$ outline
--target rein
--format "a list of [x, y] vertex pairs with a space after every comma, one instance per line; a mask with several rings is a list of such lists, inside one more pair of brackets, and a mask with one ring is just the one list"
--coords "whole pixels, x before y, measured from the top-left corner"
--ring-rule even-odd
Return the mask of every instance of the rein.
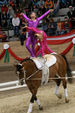
[[38, 70], [36, 71], [28, 77], [25, 79], [28, 80], [32, 77], [41, 70]]

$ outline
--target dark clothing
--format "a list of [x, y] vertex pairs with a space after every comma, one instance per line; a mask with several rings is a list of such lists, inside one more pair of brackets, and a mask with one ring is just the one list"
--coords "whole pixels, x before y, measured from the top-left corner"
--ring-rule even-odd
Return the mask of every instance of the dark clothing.
[[69, 18], [71, 21], [72, 29], [75, 28], [75, 19], [72, 18], [75, 18], [75, 11], [74, 9], [71, 13], [70, 10], [67, 14]]
[[48, 30], [48, 35], [53, 36], [51, 35], [55, 35], [56, 31], [56, 24], [54, 22], [50, 22], [52, 23], [49, 23]]
[[21, 46], [25, 45], [24, 44], [24, 40], [25, 42], [26, 36], [23, 34], [21, 34], [20, 37]]
[[7, 27], [7, 14], [2, 14], [2, 25], [3, 27]]

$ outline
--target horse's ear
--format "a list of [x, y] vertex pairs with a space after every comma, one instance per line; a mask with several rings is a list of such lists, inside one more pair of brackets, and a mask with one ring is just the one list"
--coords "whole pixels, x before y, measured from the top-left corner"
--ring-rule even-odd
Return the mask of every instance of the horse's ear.
[[16, 60], [13, 65], [15, 68], [17, 66], [18, 62]]
[[13, 64], [15, 68], [17, 65], [16, 63]]

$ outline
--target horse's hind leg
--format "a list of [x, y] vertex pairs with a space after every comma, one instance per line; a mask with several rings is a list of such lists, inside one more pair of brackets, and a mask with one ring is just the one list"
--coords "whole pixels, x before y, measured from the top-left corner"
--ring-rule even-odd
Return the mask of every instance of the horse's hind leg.
[[38, 100], [36, 96], [35, 95], [35, 100], [38, 106], [39, 106], [39, 110], [43, 110], [43, 107], [41, 105], [39, 100]]
[[67, 90], [67, 80], [65, 79], [62, 80], [63, 84], [64, 90], [65, 102], [68, 103], [69, 102]]
[[58, 79], [55, 80], [56, 84], [55, 94], [60, 100], [62, 97], [61, 93], [60, 95], [59, 92], [59, 87], [61, 83], [61, 79], [56, 78]]

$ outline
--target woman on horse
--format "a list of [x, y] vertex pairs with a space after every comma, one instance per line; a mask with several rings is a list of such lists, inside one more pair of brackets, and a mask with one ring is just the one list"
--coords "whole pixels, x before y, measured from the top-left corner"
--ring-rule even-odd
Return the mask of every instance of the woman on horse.
[[[29, 28], [30, 27], [34, 27], [35, 29], [38, 25], [40, 20], [44, 18], [45, 16], [51, 12], [53, 12], [53, 9], [48, 10], [45, 14], [42, 15], [42, 16], [38, 18], [36, 18], [36, 13], [34, 12], [32, 12], [30, 16], [31, 18], [30, 20], [24, 13], [20, 14], [23, 15], [26, 20], [27, 20]], [[31, 29], [30, 31], [29, 29], [28, 36], [26, 43], [26, 47], [30, 53], [32, 57], [35, 57], [35, 49], [36, 39], [34, 35], [34, 33]], [[30, 44], [32, 44], [32, 48], [30, 48]]]
[[46, 40], [47, 36], [45, 32], [36, 28], [30, 27], [25, 27], [27, 31], [29, 30], [33, 31], [36, 39], [39, 39], [40, 44], [41, 48], [40, 49], [36, 54], [36, 56], [39, 56], [42, 52], [42, 56], [44, 56], [46, 54], [53, 53], [53, 51], [48, 47], [47, 42]]

